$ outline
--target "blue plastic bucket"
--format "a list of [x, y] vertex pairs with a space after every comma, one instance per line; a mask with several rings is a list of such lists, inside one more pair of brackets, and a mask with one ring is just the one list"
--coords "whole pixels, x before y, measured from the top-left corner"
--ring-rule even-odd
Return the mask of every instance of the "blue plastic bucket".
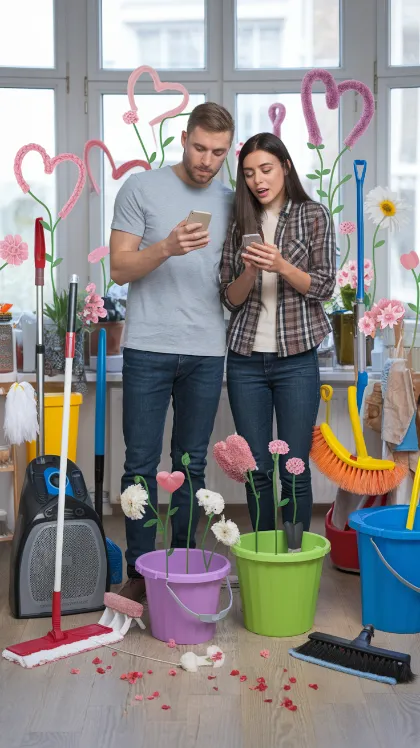
[[363, 625], [371, 624], [376, 628], [386, 632], [402, 634], [420, 633], [420, 512], [416, 513], [413, 531], [405, 529], [409, 506], [400, 505], [381, 508], [365, 509], [354, 512], [349, 517], [349, 526], [356, 530], [357, 536], [360, 569]]

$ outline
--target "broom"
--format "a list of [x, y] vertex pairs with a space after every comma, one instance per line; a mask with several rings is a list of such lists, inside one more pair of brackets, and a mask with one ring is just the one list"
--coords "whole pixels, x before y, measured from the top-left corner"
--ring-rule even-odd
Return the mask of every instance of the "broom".
[[310, 455], [317, 468], [333, 482], [345, 491], [362, 495], [374, 496], [385, 495], [400, 484], [408, 473], [408, 467], [391, 461], [372, 458], [368, 454], [363, 434], [358, 411], [356, 386], [350, 386], [348, 390], [348, 406], [352, 429], [356, 447], [357, 455], [351, 454], [338, 440], [329, 426], [329, 401], [332, 395], [332, 387], [321, 388], [321, 396], [327, 403], [327, 421], [314, 428], [312, 445]]
[[77, 276], [73, 275], [70, 282], [65, 350], [65, 366], [64, 399], [59, 480], [59, 495], [58, 499], [54, 587], [52, 603], [52, 630], [43, 637], [8, 647], [2, 653], [4, 658], [29, 668], [61, 659], [74, 654], [97, 648], [105, 644], [109, 645], [122, 640], [123, 636], [120, 631], [115, 631], [111, 628], [97, 623], [62, 631], [61, 626], [61, 594], [65, 501], [65, 493], [67, 473], [67, 463], [72, 371], [75, 346], [76, 313], [78, 280]]

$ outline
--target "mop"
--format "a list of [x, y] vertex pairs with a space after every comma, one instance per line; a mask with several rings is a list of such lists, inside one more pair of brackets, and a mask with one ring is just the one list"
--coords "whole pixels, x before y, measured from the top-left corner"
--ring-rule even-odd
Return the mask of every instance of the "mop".
[[4, 658], [27, 668], [31, 668], [105, 645], [113, 644], [123, 639], [121, 632], [99, 623], [87, 625], [63, 631], [61, 627], [61, 595], [65, 502], [65, 495], [67, 472], [67, 463], [72, 375], [72, 369], [75, 350], [75, 338], [78, 279], [74, 274], [70, 279], [67, 327], [65, 347], [65, 366], [64, 399], [60, 462], [55, 561], [55, 575], [52, 602], [52, 630], [43, 637], [7, 647], [2, 654]]

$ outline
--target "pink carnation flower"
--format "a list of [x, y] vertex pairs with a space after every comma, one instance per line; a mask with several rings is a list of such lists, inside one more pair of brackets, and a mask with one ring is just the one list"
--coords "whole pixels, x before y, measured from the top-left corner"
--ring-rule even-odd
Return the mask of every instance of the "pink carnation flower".
[[290, 458], [286, 463], [286, 470], [291, 474], [297, 476], [301, 474], [305, 471], [305, 464], [302, 459], [298, 458]]
[[356, 229], [356, 225], [354, 222], [350, 221], [344, 221], [339, 224], [339, 228], [338, 229], [340, 234], [346, 235], [350, 234], [355, 233]]
[[397, 307], [393, 307], [391, 303], [384, 308], [378, 316], [378, 322], [383, 330], [388, 326], [391, 328], [395, 326], [403, 315], [403, 313]]
[[104, 308], [104, 300], [99, 295], [95, 293], [96, 287], [94, 283], [90, 283], [86, 288], [87, 294], [85, 301], [84, 307], [81, 313], [81, 317], [85, 323], [91, 323], [97, 324], [100, 318], [107, 318], [107, 312]]
[[359, 330], [367, 336], [373, 335], [376, 328], [376, 322], [372, 317], [368, 317], [366, 313], [360, 320], [358, 324]]
[[0, 257], [10, 265], [18, 266], [28, 259], [28, 247], [27, 243], [23, 242], [21, 235], [7, 235], [4, 240], [0, 242]]
[[108, 255], [109, 255], [110, 251], [109, 247], [105, 246], [101, 246], [89, 252], [88, 259], [89, 263], [96, 263]]
[[123, 120], [127, 125], [136, 124], [139, 120], [139, 118], [136, 111], [132, 110], [130, 110], [123, 114]]
[[285, 441], [281, 440], [274, 440], [269, 443], [269, 450], [271, 454], [275, 454], [284, 455], [289, 452], [289, 445]]
[[216, 443], [213, 449], [213, 455], [220, 468], [232, 479], [238, 482], [245, 483], [247, 479], [246, 474], [249, 471], [253, 471], [257, 469], [256, 463], [249, 446], [245, 439], [236, 434], [227, 437], [226, 442], [223, 441]]

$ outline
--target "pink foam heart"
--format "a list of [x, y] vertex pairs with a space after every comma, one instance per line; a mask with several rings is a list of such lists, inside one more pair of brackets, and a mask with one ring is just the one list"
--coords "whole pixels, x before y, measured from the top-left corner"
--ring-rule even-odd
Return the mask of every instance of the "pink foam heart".
[[138, 166], [142, 167], [145, 170], [150, 170], [151, 168], [147, 162], [142, 160], [132, 160], [124, 163], [117, 168], [110, 152], [106, 145], [101, 140], [92, 139], [85, 144], [84, 151], [84, 160], [92, 190], [94, 190], [98, 195], [100, 192], [99, 188], [93, 175], [89, 161], [89, 155], [92, 148], [97, 147], [103, 151], [107, 157], [112, 169], [112, 178], [116, 180], [120, 179], [126, 172]]
[[32, 143], [20, 148], [15, 157], [14, 164], [14, 172], [18, 183], [22, 190], [26, 195], [30, 190], [30, 186], [25, 180], [22, 173], [22, 165], [24, 157], [31, 151], [37, 152], [41, 155], [44, 165], [44, 172], [47, 174], [52, 174], [56, 166], [65, 162], [72, 162], [78, 167], [78, 178], [73, 191], [69, 199], [62, 209], [57, 214], [63, 219], [71, 212], [80, 196], [84, 186], [86, 178], [86, 169], [82, 160], [74, 154], [66, 153], [51, 158], [42, 146]]
[[151, 120], [148, 124], [152, 127], [160, 122], [167, 117], [174, 116], [183, 112], [188, 104], [189, 98], [189, 94], [185, 87], [179, 83], [162, 82], [156, 70], [150, 66], [142, 65], [133, 71], [130, 75], [128, 80], [127, 93], [129, 100], [131, 110], [123, 115], [123, 118], [126, 123], [135, 122], [138, 120], [137, 114], [138, 108], [135, 102], [134, 93], [135, 85], [138, 79], [145, 73], [149, 74], [153, 81], [155, 91], [158, 93], [165, 91], [177, 91], [183, 94], [183, 99], [180, 105], [172, 109], [167, 111]]
[[285, 118], [286, 114], [286, 110], [285, 106], [281, 103], [276, 102], [270, 105], [268, 112], [271, 121], [273, 126], [273, 134], [277, 136], [280, 140], [281, 136], [281, 126]]
[[420, 260], [416, 252], [412, 251], [406, 254], [401, 254], [400, 261], [403, 267], [407, 270], [414, 270], [418, 265]]
[[355, 91], [360, 94], [363, 100], [363, 110], [358, 121], [344, 141], [347, 148], [352, 148], [357, 141], [366, 130], [372, 120], [375, 110], [375, 104], [373, 95], [369, 88], [360, 81], [352, 80], [344, 80], [337, 85], [333, 77], [327, 70], [316, 69], [308, 72], [302, 80], [301, 93], [302, 106], [308, 130], [309, 142], [316, 146], [322, 144], [322, 137], [312, 103], [312, 87], [315, 81], [322, 81], [326, 88], [326, 101], [328, 109], [337, 109], [342, 94], [348, 91]]
[[185, 476], [182, 472], [178, 471], [171, 473], [166, 471], [162, 471], [157, 474], [156, 479], [158, 484], [165, 490], [169, 493], [173, 493], [182, 486], [185, 480]]

